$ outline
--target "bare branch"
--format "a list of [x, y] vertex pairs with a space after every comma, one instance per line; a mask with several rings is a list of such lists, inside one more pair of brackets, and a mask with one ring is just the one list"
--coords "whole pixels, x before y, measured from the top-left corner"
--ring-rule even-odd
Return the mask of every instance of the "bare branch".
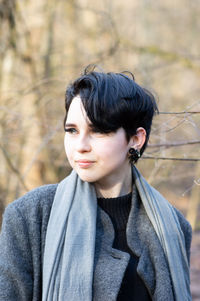
[[38, 148], [35, 152], [22, 177], [22, 179], [24, 179], [35, 162], [36, 161], [39, 154], [46, 146], [49, 142], [54, 136], [61, 127], [62, 126], [62, 122], [60, 120], [55, 127], [56, 128], [52, 131], [48, 133], [47, 134], [44, 138], [42, 142]]
[[166, 51], [159, 46], [155, 45], [140, 46], [136, 46], [130, 39], [123, 38], [123, 44], [127, 51], [129, 50], [137, 52], [140, 54], [146, 54], [146, 53], [160, 58], [165, 62], [172, 63], [177, 62], [184, 67], [192, 70], [198, 73], [199, 75], [199, 66], [196, 61], [195, 61], [191, 58], [185, 56], [180, 53], [171, 51]]
[[113, 55], [118, 50], [120, 42], [120, 39], [116, 24], [111, 13], [105, 10], [96, 9], [88, 6], [82, 6], [75, 4], [76, 8], [80, 10], [86, 10], [92, 12], [97, 15], [99, 15], [103, 17], [108, 21], [109, 21], [110, 28], [110, 32], [112, 35], [112, 43], [107, 50], [105, 50], [97, 52], [96, 57], [98, 58], [92, 63], [97, 64], [101, 63], [104, 60]]
[[159, 114], [173, 115], [188, 114], [200, 114], [200, 111], [181, 111], [179, 112], [159, 112]]
[[179, 161], [188, 161], [195, 162], [200, 161], [200, 158], [180, 158], [170, 157], [172, 158], [168, 157], [162, 157], [148, 156], [144, 156], [140, 159], [149, 159], [160, 160], [164, 160]]
[[148, 144], [148, 147], [152, 148], [163, 147], [167, 148], [171, 147], [175, 147], [179, 146], [188, 145], [196, 144], [200, 143], [200, 140], [193, 140], [191, 141], [184, 141], [172, 143], [168, 143], [154, 144]]
[[2, 151], [8, 165], [15, 174], [16, 174], [20, 181], [23, 186], [26, 190], [27, 191], [29, 190], [24, 181], [21, 175], [17, 169], [13, 164], [10, 158], [7, 153], [7, 152], [1, 144], [0, 143], [0, 148]]

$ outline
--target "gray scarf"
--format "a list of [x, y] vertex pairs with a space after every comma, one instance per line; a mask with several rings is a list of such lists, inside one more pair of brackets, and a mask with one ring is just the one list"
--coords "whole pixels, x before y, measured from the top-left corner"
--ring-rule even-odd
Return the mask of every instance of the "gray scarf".
[[[59, 184], [56, 191], [47, 229], [44, 255], [43, 270], [43, 290], [42, 301], [92, 301], [92, 296], [93, 269], [95, 248], [96, 218], [97, 206], [95, 189], [93, 185], [82, 181], [78, 176], [74, 170], [72, 173], [61, 182]], [[167, 259], [172, 280], [173, 289], [176, 301], [191, 301], [189, 282], [189, 268], [185, 248], [185, 240], [176, 214], [172, 206], [152, 187], [148, 184], [135, 167], [133, 167], [133, 177], [146, 212], [156, 232], [165, 253]]]

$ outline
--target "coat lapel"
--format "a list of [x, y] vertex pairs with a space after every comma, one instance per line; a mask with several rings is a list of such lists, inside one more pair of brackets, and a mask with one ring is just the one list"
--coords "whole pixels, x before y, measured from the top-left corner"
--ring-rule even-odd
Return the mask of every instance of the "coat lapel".
[[133, 189], [132, 204], [131, 210], [128, 221], [127, 228], [127, 240], [128, 244], [131, 249], [139, 258], [138, 266], [137, 271], [139, 275], [142, 279], [150, 294], [153, 300], [162, 300], [170, 301], [174, 300], [171, 285], [171, 281], [168, 267], [166, 259], [162, 248], [158, 238], [149, 219], [141, 202], [139, 194], [134, 185]]
[[116, 249], [113, 249], [112, 246], [114, 238], [114, 229], [111, 221], [109, 217], [102, 209], [98, 208], [97, 215], [96, 239], [95, 252], [94, 270], [93, 287], [93, 301], [115, 301], [117, 298], [118, 292], [120, 288], [124, 273], [128, 264], [130, 256], [129, 254]]

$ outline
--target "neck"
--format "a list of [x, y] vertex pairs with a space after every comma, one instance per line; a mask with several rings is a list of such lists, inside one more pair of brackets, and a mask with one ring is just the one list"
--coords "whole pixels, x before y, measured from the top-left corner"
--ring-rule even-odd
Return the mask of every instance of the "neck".
[[102, 198], [113, 198], [128, 194], [129, 193], [132, 191], [132, 174], [131, 165], [130, 167], [124, 175], [122, 179], [121, 174], [120, 177], [115, 177], [114, 179], [106, 180], [99, 182], [94, 183], [96, 191], [97, 197]]

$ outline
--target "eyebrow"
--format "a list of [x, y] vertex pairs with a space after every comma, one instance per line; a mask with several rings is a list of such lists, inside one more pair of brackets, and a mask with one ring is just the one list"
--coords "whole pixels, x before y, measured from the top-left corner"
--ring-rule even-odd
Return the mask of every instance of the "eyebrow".
[[76, 127], [76, 124], [71, 123], [67, 123], [66, 122], [65, 127]]
[[[76, 127], [77, 125], [73, 123], [67, 123], [66, 122], [65, 127]], [[91, 128], [93, 128], [92, 123], [90, 123], [87, 125]]]

